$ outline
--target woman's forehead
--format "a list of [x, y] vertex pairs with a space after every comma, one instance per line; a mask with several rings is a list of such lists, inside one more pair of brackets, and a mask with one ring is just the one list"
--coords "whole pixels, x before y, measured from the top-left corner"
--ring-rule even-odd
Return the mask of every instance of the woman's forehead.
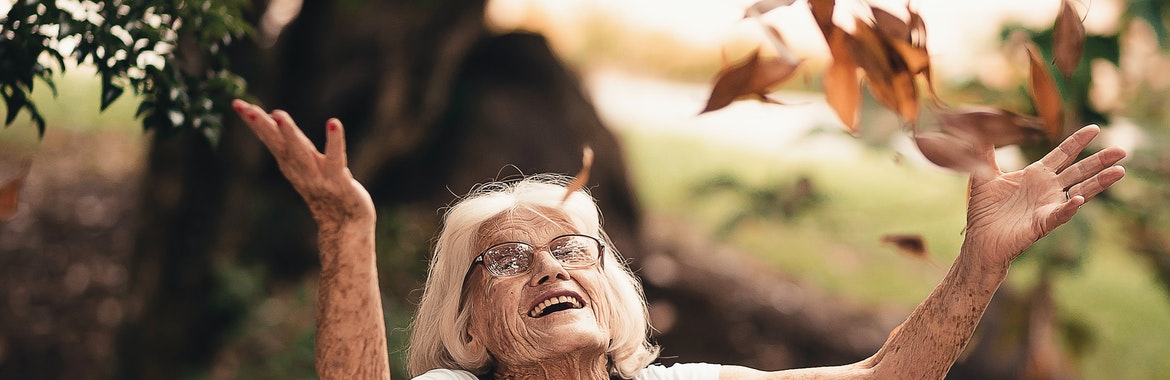
[[546, 240], [559, 235], [570, 233], [579, 233], [574, 225], [560, 211], [536, 211], [528, 209], [519, 209], [502, 213], [486, 221], [480, 228], [478, 246], [482, 248], [505, 241], [518, 241], [536, 244], [543, 244]]

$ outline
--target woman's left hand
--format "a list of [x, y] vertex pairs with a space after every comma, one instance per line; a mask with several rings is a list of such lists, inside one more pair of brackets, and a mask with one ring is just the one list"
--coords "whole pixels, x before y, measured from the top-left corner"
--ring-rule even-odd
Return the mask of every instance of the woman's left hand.
[[967, 243], [976, 245], [987, 268], [1005, 268], [1029, 246], [1072, 218], [1080, 206], [1122, 178], [1125, 172], [1122, 166], [1113, 166], [1127, 155], [1122, 149], [1114, 147], [1105, 149], [1074, 163], [1078, 155], [1101, 131], [1097, 126], [1090, 125], [1077, 131], [1041, 159], [1018, 171], [1002, 174], [995, 163], [993, 146], [984, 147], [983, 157], [994, 170], [972, 173], [967, 222]]

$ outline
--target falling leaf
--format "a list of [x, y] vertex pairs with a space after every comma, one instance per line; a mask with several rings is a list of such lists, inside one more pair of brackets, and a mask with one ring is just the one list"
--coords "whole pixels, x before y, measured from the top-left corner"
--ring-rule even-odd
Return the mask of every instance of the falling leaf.
[[859, 65], [865, 72], [867, 83], [871, 93], [877, 101], [885, 107], [894, 111], [905, 121], [912, 124], [916, 122], [918, 117], [918, 102], [917, 89], [913, 78], [915, 73], [911, 72], [899, 53], [895, 50], [887, 37], [880, 35], [874, 27], [856, 18], [852, 51]]
[[19, 196], [24, 184], [25, 179], [29, 173], [30, 163], [26, 161], [23, 167], [16, 177], [11, 179], [0, 187], [0, 220], [6, 220], [11, 217], [16, 213], [19, 200]]
[[858, 116], [861, 99], [860, 85], [857, 73], [857, 65], [853, 60], [849, 42], [850, 36], [840, 29], [834, 26], [831, 30], [828, 42], [833, 59], [823, 76], [823, 86], [827, 102], [847, 128], [851, 134], [856, 135], [858, 131]]
[[956, 135], [967, 134], [975, 136], [980, 140], [998, 147], [1026, 143], [1031, 144], [1043, 141], [1045, 137], [1043, 125], [1037, 118], [1018, 114], [1002, 109], [985, 107], [960, 110], [947, 110], [938, 112], [937, 116], [944, 129]]
[[921, 55], [926, 60], [924, 66], [919, 70], [914, 70], [914, 65], [913, 58], [904, 54], [903, 57], [907, 62], [908, 66], [918, 74], [923, 76], [927, 86], [927, 89], [933, 101], [937, 104], [944, 105], [944, 103], [938, 95], [935, 89], [933, 78], [929, 61], [929, 53], [927, 47], [927, 38], [925, 22], [921, 16], [908, 5], [907, 10], [909, 17], [907, 22], [910, 30], [911, 44]]
[[1066, 79], [1070, 77], [1081, 61], [1084, 49], [1085, 37], [1085, 30], [1079, 15], [1068, 0], [1063, 0], [1062, 8], [1055, 21], [1053, 36], [1054, 64]]
[[917, 123], [919, 106], [917, 88], [913, 78], [913, 74], [906, 71], [901, 71], [894, 74], [892, 80], [892, 84], [897, 104], [896, 111], [905, 122], [912, 124]]
[[563, 197], [561, 203], [563, 203], [575, 192], [582, 189], [588, 182], [593, 161], [593, 150], [588, 146], [583, 147], [582, 163], [582, 167], [575, 177], [566, 188], [566, 192]]
[[976, 148], [979, 143], [974, 136], [955, 134], [939, 131], [931, 131], [916, 134], [913, 138], [921, 153], [930, 161], [941, 167], [963, 172], [978, 172], [992, 169], [987, 162], [980, 157]]
[[835, 0], [809, 0], [808, 4], [812, 15], [826, 40], [831, 39], [832, 30], [836, 27], [832, 22], [835, 3]]
[[707, 104], [700, 114], [720, 109], [741, 98], [753, 98], [758, 99], [766, 96], [770, 89], [792, 77], [801, 62], [789, 63], [774, 57], [761, 58], [757, 48], [743, 61], [725, 68], [718, 74]]
[[871, 12], [874, 17], [874, 25], [880, 34], [887, 36], [896, 40], [910, 42], [911, 36], [911, 30], [909, 24], [898, 17], [878, 7], [871, 6]]
[[1060, 141], [1063, 136], [1063, 102], [1058, 89], [1047, 67], [1037, 55], [1033, 46], [1027, 49], [1030, 62], [1030, 75], [1029, 90], [1035, 110], [1044, 123], [1045, 131], [1050, 141]]
[[761, 0], [748, 7], [743, 18], [757, 17], [767, 13], [774, 9], [784, 6], [788, 6], [795, 2], [795, 0]]
[[900, 252], [910, 257], [921, 260], [930, 261], [931, 257], [927, 249], [924, 239], [921, 235], [909, 234], [888, 234], [881, 237], [880, 242], [888, 244], [896, 248]]

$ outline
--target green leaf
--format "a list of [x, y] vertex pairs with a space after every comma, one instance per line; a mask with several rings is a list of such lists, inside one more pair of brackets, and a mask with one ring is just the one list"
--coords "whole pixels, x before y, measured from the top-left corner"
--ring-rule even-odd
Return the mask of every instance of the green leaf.
[[27, 104], [24, 91], [16, 87], [12, 87], [12, 94], [10, 95], [5, 94], [4, 98], [7, 108], [7, 113], [5, 119], [5, 124], [6, 126], [12, 123], [21, 109]]
[[121, 96], [124, 91], [122, 87], [113, 84], [110, 75], [103, 75], [101, 94], [101, 101], [100, 110], [103, 111], [107, 109], [109, 105], [113, 103], [117, 98]]

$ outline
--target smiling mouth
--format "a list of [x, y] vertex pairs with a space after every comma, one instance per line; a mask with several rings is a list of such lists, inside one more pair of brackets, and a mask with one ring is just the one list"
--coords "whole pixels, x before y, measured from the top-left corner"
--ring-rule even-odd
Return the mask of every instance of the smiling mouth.
[[559, 296], [550, 298], [538, 304], [528, 312], [528, 316], [535, 318], [542, 317], [560, 311], [572, 309], [579, 309], [584, 307], [584, 302], [581, 300], [572, 296]]

